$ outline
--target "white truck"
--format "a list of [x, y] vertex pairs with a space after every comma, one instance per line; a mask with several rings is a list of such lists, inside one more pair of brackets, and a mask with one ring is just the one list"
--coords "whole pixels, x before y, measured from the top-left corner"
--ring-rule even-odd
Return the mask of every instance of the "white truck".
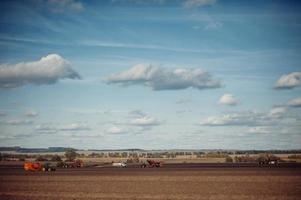
[[125, 162], [113, 162], [112, 165], [114, 167], [120, 167], [124, 168], [128, 166], [127, 165]]

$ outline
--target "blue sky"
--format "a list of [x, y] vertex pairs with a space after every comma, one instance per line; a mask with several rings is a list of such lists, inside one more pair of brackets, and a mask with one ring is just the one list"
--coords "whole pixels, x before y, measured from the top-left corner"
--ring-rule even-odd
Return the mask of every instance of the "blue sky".
[[0, 146], [46, 147], [51, 146], [69, 146], [77, 148], [133, 148], [156, 149], [186, 148], [193, 149], [217, 148], [232, 149], [290, 149], [301, 148], [301, 36], [301, 3], [297, 1], [251, 1], [193, 0], [174, 1], [168, 0], [110, 0], [106, 1], [52, 0], [30, 0], [26, 1], [0, 1]]

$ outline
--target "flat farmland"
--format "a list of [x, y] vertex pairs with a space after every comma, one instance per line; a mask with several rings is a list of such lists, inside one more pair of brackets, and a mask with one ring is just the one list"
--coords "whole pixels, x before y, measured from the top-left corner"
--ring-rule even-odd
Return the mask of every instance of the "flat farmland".
[[234, 199], [238, 200], [249, 199], [255, 200], [262, 199], [272, 200], [287, 199], [301, 199], [301, 167], [278, 167], [272, 168], [266, 167], [262, 168], [258, 167], [238, 166], [235, 167], [231, 166], [188, 166], [174, 165], [161, 168], [147, 168], [143, 169], [134, 167], [124, 168], [100, 167], [94, 167], [78, 169], [59, 169], [55, 172], [25, 172], [21, 167], [0, 167], [0, 200], [11, 199], [17, 200], [32, 199], [42, 200], [45, 199], [59, 199], [63, 200], [72, 199], [76, 200], [93, 199], [110, 199], [114, 200], [121, 199], [169, 199], [190, 200], [200, 199], [225, 200]]

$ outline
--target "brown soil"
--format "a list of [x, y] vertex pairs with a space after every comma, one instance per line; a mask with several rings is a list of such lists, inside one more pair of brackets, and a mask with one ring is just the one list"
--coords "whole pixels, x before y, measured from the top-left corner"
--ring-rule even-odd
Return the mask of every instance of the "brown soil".
[[152, 169], [148, 168], [144, 169], [136, 168], [95, 168], [73, 169], [59, 169], [55, 172], [26, 172], [21, 168], [6, 168], [2, 167], [0, 170], [0, 199], [4, 200], [7, 199], [21, 200], [28, 199], [40, 200], [49, 199], [73, 200], [100, 199], [125, 200], [140, 199], [144, 200], [148, 199], [193, 200], [199, 199], [226, 200], [236, 199], [239, 200], [250, 199], [254, 200], [265, 199], [270, 200], [301, 199], [301, 168], [295, 168], [195, 168], [191, 169], [185, 168], [156, 168]]

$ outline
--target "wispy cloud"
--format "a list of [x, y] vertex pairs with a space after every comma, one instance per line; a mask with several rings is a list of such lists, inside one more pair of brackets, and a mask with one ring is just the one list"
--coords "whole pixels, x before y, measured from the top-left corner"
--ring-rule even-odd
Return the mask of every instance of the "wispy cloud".
[[70, 109], [66, 109], [66, 111], [74, 114], [83, 115], [101, 115], [106, 114], [104, 115], [117, 114], [125, 113], [129, 112], [125, 110], [109, 109], [101, 109], [85, 108], [68, 108]]
[[144, 116], [131, 120], [130, 124], [136, 126], [155, 126], [160, 125], [160, 123], [156, 118], [148, 116]]
[[15, 140], [22, 139], [26, 138], [31, 137], [34, 135], [31, 133], [24, 133], [20, 134], [16, 133], [18, 134], [14, 133], [15, 134], [3, 133], [5, 134], [1, 134], [0, 137], [1, 140]]
[[138, 64], [128, 70], [115, 74], [110, 75], [105, 81], [109, 84], [116, 84], [124, 86], [135, 85], [142, 85], [150, 87], [154, 90], [173, 90], [186, 89], [192, 87], [192, 88], [203, 89], [217, 88], [221, 87], [220, 81], [212, 79], [211, 74], [200, 69], [186, 69], [182, 68], [174, 69], [170, 69], [151, 65], [143, 64]]
[[131, 3], [141, 5], [157, 4], [161, 4], [160, 5], [165, 3], [169, 1], [170, 0], [111, 0], [112, 3]]
[[0, 123], [8, 125], [16, 126], [23, 125], [28, 125], [33, 124], [33, 121], [32, 120], [20, 119], [7, 119], [9, 120], [0, 121]]
[[69, 123], [67, 124], [41, 124], [36, 126], [35, 128], [36, 132], [40, 133], [49, 134], [60, 132], [71, 132], [84, 131], [88, 131], [92, 129], [86, 124], [82, 123]]
[[221, 22], [213, 20], [214, 21], [209, 21], [207, 25], [206, 25], [204, 29], [207, 30], [213, 30], [221, 28], [223, 26]]
[[180, 100], [179, 98], [176, 102], [176, 104], [186, 104], [192, 102], [192, 99], [188, 98], [181, 98]]
[[114, 127], [109, 127], [111, 128], [107, 129], [107, 133], [112, 134], [123, 134], [127, 132], [127, 131], [119, 127], [113, 126]]
[[88, 46], [95, 47], [101, 47], [120, 48], [138, 49], [155, 50], [169, 51], [178, 52], [197, 53], [203, 52], [201, 50], [195, 49], [180, 48], [174, 47], [169, 47], [161, 45], [151, 44], [141, 44], [125, 43], [107, 42], [91, 40], [84, 40], [86, 41], [82, 41], [78, 42], [78, 45]]
[[200, 123], [200, 125], [207, 126], [269, 126], [273, 125], [278, 124], [281, 122], [287, 111], [288, 110], [284, 107], [277, 107], [272, 109], [268, 112], [261, 112], [249, 111], [239, 112], [217, 116], [213, 116], [203, 119]]
[[299, 97], [294, 99], [293, 99], [288, 102], [287, 105], [293, 107], [301, 107], [301, 97]]
[[6, 116], [7, 116], [7, 113], [5, 111], [1, 111], [0, 109], [0, 117], [3, 116], [1, 117]]
[[216, 0], [188, 0], [184, 1], [183, 5], [186, 7], [199, 7], [212, 5], [216, 3]]
[[46, 1], [48, 5], [50, 10], [54, 12], [63, 12], [67, 10], [78, 12], [83, 11], [84, 9], [84, 7], [81, 1], [75, 0], [46, 0]]
[[142, 117], [148, 115], [146, 113], [141, 110], [133, 110], [129, 112], [129, 115], [136, 117]]
[[38, 113], [34, 110], [29, 110], [25, 112], [25, 116], [30, 117], [34, 117], [38, 116]]
[[248, 128], [247, 133], [254, 134], [268, 134], [272, 132], [274, 130], [270, 127], [260, 126], [254, 126], [256, 127], [252, 127]]

